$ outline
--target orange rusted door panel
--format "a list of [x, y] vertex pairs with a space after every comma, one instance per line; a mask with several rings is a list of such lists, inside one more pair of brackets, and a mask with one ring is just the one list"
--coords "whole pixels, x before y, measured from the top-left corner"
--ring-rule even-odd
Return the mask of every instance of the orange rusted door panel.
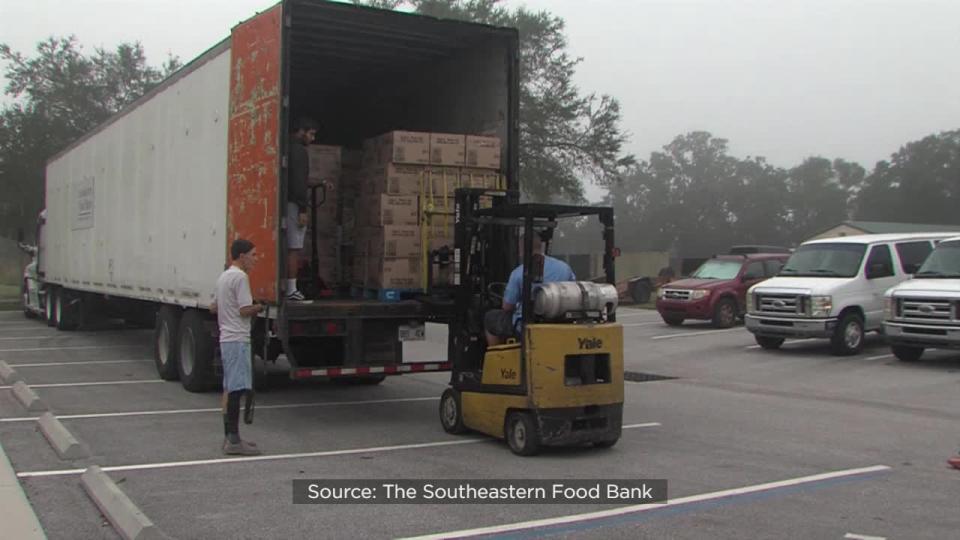
[[259, 259], [250, 274], [250, 283], [254, 299], [274, 303], [278, 302], [280, 215], [279, 197], [281, 106], [281, 57], [282, 5], [278, 5], [236, 26], [231, 34], [231, 67], [230, 108], [228, 132], [228, 183], [227, 196], [228, 244], [237, 238], [246, 238], [255, 244]]

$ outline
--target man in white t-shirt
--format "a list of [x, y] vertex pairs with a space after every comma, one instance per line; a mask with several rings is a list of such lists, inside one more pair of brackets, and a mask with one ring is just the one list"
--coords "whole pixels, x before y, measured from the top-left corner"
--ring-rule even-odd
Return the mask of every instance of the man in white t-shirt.
[[229, 455], [257, 455], [261, 453], [254, 443], [239, 438], [240, 401], [242, 396], [252, 388], [251, 323], [253, 317], [263, 310], [263, 305], [253, 303], [247, 272], [254, 266], [256, 259], [256, 250], [252, 242], [244, 239], [236, 239], [231, 246], [232, 265], [220, 275], [217, 281], [214, 300], [210, 309], [218, 317], [220, 349], [223, 367], [223, 400], [225, 439], [222, 452]]

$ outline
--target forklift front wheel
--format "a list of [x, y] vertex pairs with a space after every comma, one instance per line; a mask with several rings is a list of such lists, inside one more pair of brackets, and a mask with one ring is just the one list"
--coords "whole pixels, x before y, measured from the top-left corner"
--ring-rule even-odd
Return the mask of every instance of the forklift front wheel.
[[452, 434], [461, 434], [467, 432], [463, 422], [460, 396], [459, 392], [451, 388], [449, 388], [444, 391], [441, 398], [439, 410], [441, 423], [445, 431]]
[[505, 425], [505, 437], [511, 450], [516, 454], [522, 456], [531, 456], [537, 454], [539, 450], [539, 435], [536, 422], [532, 414], [528, 412], [511, 412], [507, 417]]

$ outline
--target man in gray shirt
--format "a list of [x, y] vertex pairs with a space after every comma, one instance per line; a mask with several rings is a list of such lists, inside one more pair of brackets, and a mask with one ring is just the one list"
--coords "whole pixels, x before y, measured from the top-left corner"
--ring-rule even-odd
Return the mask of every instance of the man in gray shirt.
[[256, 259], [256, 250], [252, 242], [244, 239], [236, 239], [231, 246], [232, 265], [220, 275], [217, 281], [214, 301], [211, 306], [211, 312], [216, 314], [218, 319], [220, 348], [223, 367], [223, 400], [225, 439], [222, 452], [229, 455], [257, 455], [261, 453], [254, 443], [239, 439], [240, 400], [242, 396], [252, 388], [251, 323], [253, 317], [263, 310], [263, 305], [253, 303], [247, 272], [254, 266]]

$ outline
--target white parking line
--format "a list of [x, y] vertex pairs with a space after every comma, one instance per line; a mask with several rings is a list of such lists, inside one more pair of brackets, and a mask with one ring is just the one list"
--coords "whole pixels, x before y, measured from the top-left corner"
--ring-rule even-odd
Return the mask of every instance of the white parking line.
[[27, 363], [13, 364], [9, 364], [11, 367], [20, 368], [49, 367], [54, 366], [65, 366], [84, 365], [107, 364], [134, 363], [152, 363], [153, 359], [141, 359], [139, 360], [108, 360], [90, 361], [68, 362]]
[[60, 347], [23, 348], [15, 349], [0, 349], [0, 352], [19, 352], [42, 351], [56, 351], [61, 350], [65, 351], [72, 350], [83, 350], [106, 349], [131, 348], [139, 348], [144, 346], [142, 345], [118, 345], [116, 346], [82, 346]]
[[621, 326], [626, 327], [636, 327], [656, 325], [661, 325], [665, 324], [661, 321], [653, 321], [651, 322], [622, 324]]
[[[56, 415], [59, 420], [88, 419], [110, 418], [139, 416], [149, 416], [202, 413], [221, 413], [223, 408], [218, 407], [214, 408], [203, 408], [168, 410], [115, 412], [111, 413], [96, 413], [65, 415]], [[335, 406], [375, 404], [428, 401], [437, 401], [439, 397], [433, 396], [431, 397], [403, 398], [372, 400], [344, 401], [333, 401], [267, 405], [257, 405], [256, 410], [273, 409], [288, 409]], [[0, 423], [10, 423], [32, 421], [38, 419], [34, 417], [21, 417], [19, 418], [0, 418]]]
[[887, 470], [891, 467], [881, 465], [870, 467], [844, 470], [737, 488], [673, 499], [661, 504], [645, 504], [547, 519], [534, 520], [504, 525], [462, 530], [407, 538], [406, 540], [437, 540], [447, 538], [459, 538], [506, 533], [614, 517], [651, 511], [688, 504], [779, 489], [857, 475]]
[[742, 328], [730, 328], [732, 329], [701, 331], [697, 332], [679, 333], [656, 336], [651, 337], [650, 339], [654, 340], [673, 339], [691, 337], [712, 334], [725, 333], [745, 330]]
[[874, 536], [870, 536], [851, 533], [847, 533], [844, 537], [845, 539], [858, 540], [887, 540], [886, 537]]
[[59, 336], [56, 334], [49, 334], [47, 335], [29, 336], [7, 337], [0, 337], [0, 341], [22, 340], [39, 339], [48, 339], [56, 337], [73, 337], [71, 336]]
[[659, 312], [652, 310], [645, 310], [641, 311], [633, 310], [621, 310], [617, 312], [617, 318], [628, 317], [634, 317], [646, 315], [656, 316], [659, 317]]
[[891, 358], [895, 357], [893, 356], [895, 355], [887, 353], [889, 354], [878, 355], [876, 356], [867, 357], [866, 360], [870, 361], [875, 360]]
[[[136, 384], [140, 384], [163, 383], [168, 382], [161, 379], [151, 379], [147, 380], [129, 380], [107, 381], [86, 382], [66, 383], [29, 384], [31, 388], [51, 388], [72, 387], [95, 386], [115, 385]], [[0, 389], [9, 389], [13, 386], [0, 386]]]
[[[471, 444], [496, 440], [492, 438], [484, 437], [482, 438], [466, 438], [450, 441], [444, 441], [340, 450], [241, 457], [154, 463], [100, 467], [105, 472], [114, 472], [174, 468], [204, 465], [211, 465], [231, 463], [286, 460], [319, 457], [326, 457], [385, 452], [437, 447]], [[82, 474], [86, 469], [63, 469], [61, 470], [29, 471], [16, 473], [18, 478], [76, 475]], [[659, 426], [659, 423], [623, 425], [623, 429], [628, 429]]]

